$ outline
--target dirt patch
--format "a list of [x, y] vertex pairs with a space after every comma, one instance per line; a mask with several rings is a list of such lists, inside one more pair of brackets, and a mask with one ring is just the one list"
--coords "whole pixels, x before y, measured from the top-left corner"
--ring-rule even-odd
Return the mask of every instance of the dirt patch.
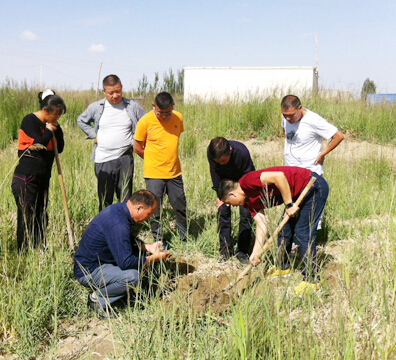
[[197, 271], [178, 278], [175, 284], [175, 290], [168, 300], [170, 302], [174, 301], [174, 297], [180, 297], [186, 299], [188, 306], [199, 312], [208, 312], [216, 314], [220, 314], [229, 310], [232, 302], [235, 302], [240, 294], [257, 280], [258, 276], [257, 272], [252, 272], [241, 280], [235, 287], [228, 291], [223, 291], [230, 283], [234, 282], [239, 274], [242, 270], [234, 262], [230, 261], [224, 264], [214, 263], [213, 259], [200, 264], [197, 268]]
[[107, 354], [117, 355], [122, 353], [123, 349], [119, 343], [114, 338], [110, 330], [105, 327], [107, 323], [94, 318], [82, 327], [72, 324], [66, 323], [62, 324], [62, 331], [66, 332], [64, 338], [60, 340], [56, 349], [48, 354], [44, 359], [52, 359], [54, 358], [63, 360], [70, 359], [78, 359], [84, 356], [92, 360], [105, 359]]
[[341, 283], [341, 279], [343, 268], [342, 264], [341, 264], [337, 262], [331, 262], [327, 264], [326, 264], [322, 271], [322, 277], [326, 286], [334, 291], [338, 291], [336, 290], [339, 289]]
[[[364, 141], [357, 141], [347, 136], [346, 136], [345, 140], [334, 150], [328, 156], [334, 159], [345, 161], [354, 161], [363, 157], [376, 157], [393, 161], [393, 169], [396, 173], [396, 147], [392, 145], [379, 145]], [[284, 162], [283, 153], [284, 139], [280, 138], [278, 139], [269, 141], [265, 141], [256, 139], [251, 139], [247, 141], [242, 141], [249, 149], [253, 157], [256, 157], [264, 159], [266, 164], [276, 163], [281, 166]]]
[[201, 278], [194, 276], [188, 276], [179, 280], [177, 286], [177, 291], [185, 294], [188, 305], [198, 311], [208, 311], [219, 314], [228, 309], [231, 301], [231, 298], [229, 294], [221, 291], [227, 286], [230, 280], [226, 274], [217, 277], [210, 275], [205, 278]]

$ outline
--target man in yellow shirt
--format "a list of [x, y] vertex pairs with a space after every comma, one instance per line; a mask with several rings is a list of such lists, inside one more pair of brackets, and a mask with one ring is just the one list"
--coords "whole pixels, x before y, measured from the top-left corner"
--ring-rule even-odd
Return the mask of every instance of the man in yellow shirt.
[[150, 224], [152, 233], [156, 241], [163, 241], [163, 232], [160, 223], [160, 215], [163, 197], [166, 192], [169, 198], [170, 203], [175, 213], [177, 225], [180, 237], [185, 242], [187, 233], [186, 208], [186, 199], [184, 189], [180, 162], [178, 156], [178, 147], [180, 134], [184, 131], [182, 118], [182, 114], [173, 110], [174, 102], [172, 96], [166, 92], [162, 92], [157, 95], [153, 104], [153, 110], [141, 118], [137, 124], [135, 133], [134, 150], [138, 155], [144, 159], [144, 174], [147, 190], [151, 191], [157, 197], [158, 205], [152, 219]]

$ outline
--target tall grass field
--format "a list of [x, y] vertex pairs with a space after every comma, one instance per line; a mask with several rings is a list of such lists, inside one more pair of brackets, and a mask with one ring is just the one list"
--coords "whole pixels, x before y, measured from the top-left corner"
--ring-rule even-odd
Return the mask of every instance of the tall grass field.
[[[16, 142], [21, 120], [27, 114], [38, 109], [37, 90], [23, 85], [4, 84], [0, 91], [0, 359], [90, 359], [106, 357], [116, 359], [396, 359], [396, 223], [395, 184], [396, 106], [386, 104], [371, 106], [357, 100], [328, 99], [320, 95], [302, 97], [303, 106], [322, 115], [346, 134], [346, 140], [325, 159], [325, 176], [330, 186], [330, 194], [325, 210], [325, 229], [320, 238], [319, 255], [322, 266], [322, 290], [318, 293], [303, 297], [293, 295], [293, 289], [302, 279], [297, 268], [290, 279], [270, 280], [264, 276], [266, 270], [274, 261], [276, 245], [254, 272], [257, 279], [239, 293], [235, 293], [225, 311], [217, 312], [209, 306], [200, 309], [189, 301], [189, 292], [178, 292], [178, 279], [187, 274], [172, 270], [164, 263], [148, 271], [149, 290], [138, 293], [135, 302], [117, 310], [113, 320], [99, 320], [86, 307], [87, 291], [73, 278], [73, 254], [68, 248], [68, 238], [61, 193], [55, 166], [52, 174], [48, 212], [49, 218], [45, 245], [18, 255], [16, 243], [16, 206], [10, 188], [13, 170], [18, 160]], [[257, 169], [283, 164], [283, 135], [280, 123], [280, 98], [275, 96], [243, 103], [205, 103], [185, 104], [176, 96], [176, 109], [184, 115], [184, 127], [179, 150], [188, 205], [189, 241], [185, 244], [179, 241], [170, 205], [165, 201], [163, 216], [164, 231], [171, 237], [173, 258], [189, 264], [199, 276], [218, 274], [228, 265], [217, 266], [218, 248], [216, 196], [212, 188], [206, 152], [211, 137], [220, 136], [244, 142], [250, 149]], [[97, 215], [98, 207], [94, 166], [90, 159], [93, 143], [88, 140], [76, 124], [76, 119], [95, 98], [95, 92], [60, 92], [67, 105], [67, 112], [60, 120], [65, 136], [65, 150], [60, 156], [72, 226], [78, 242], [89, 222]], [[142, 161], [135, 155], [134, 191], [144, 187]], [[282, 209], [269, 210], [270, 231], [275, 229]], [[99, 329], [108, 336], [92, 342], [86, 334], [99, 334]], [[141, 238], [151, 241], [148, 224], [143, 224]], [[238, 211], [233, 211], [233, 235], [238, 231]], [[142, 103], [146, 110], [151, 110], [152, 96], [147, 96]], [[107, 349], [95, 350], [106, 341], [109, 345]], [[72, 344], [67, 351], [60, 351], [68, 341]], [[229, 266], [235, 268], [239, 265], [233, 259]]]

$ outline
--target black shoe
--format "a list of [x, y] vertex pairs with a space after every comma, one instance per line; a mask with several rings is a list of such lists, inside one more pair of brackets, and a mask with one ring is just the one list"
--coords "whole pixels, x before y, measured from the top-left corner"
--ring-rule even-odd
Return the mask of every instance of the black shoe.
[[239, 250], [236, 254], [236, 256], [239, 261], [242, 265], [246, 265], [250, 264], [249, 256], [246, 254], [240, 251]]
[[92, 300], [91, 295], [90, 293], [88, 296], [87, 306], [95, 312], [100, 319], [107, 319], [112, 318], [114, 317], [109, 307], [103, 308], [99, 301], [98, 300], [96, 301]]

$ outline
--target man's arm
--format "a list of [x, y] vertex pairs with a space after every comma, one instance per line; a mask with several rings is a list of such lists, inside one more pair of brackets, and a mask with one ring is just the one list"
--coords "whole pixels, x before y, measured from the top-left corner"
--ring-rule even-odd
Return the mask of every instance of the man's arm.
[[140, 157], [144, 159], [144, 151], [145, 143], [143, 141], [139, 141], [135, 139], [134, 142], [133, 148], [134, 152], [138, 154]]
[[89, 105], [87, 109], [78, 117], [77, 122], [78, 125], [87, 136], [87, 139], [95, 139], [97, 135], [93, 126], [91, 125], [94, 120], [93, 116], [94, 116], [92, 103], [91, 105]]
[[[210, 167], [210, 172], [213, 185], [212, 187], [213, 191], [214, 189], [217, 193], [217, 189], [219, 184], [221, 180], [220, 174], [217, 172], [218, 167], [217, 163], [211, 159], [208, 153], [207, 152], [207, 157]], [[217, 198], [216, 199], [216, 207], [219, 211], [220, 207], [224, 205], [224, 202], [221, 200]]]
[[208, 157], [208, 159], [210, 167], [210, 173], [212, 181], [213, 186], [212, 187], [213, 190], [217, 191], [217, 189], [221, 180], [222, 180], [219, 173], [217, 169], [218, 167], [216, 163]]
[[256, 237], [253, 250], [250, 259], [252, 266], [257, 266], [261, 261], [261, 257], [263, 250], [264, 244], [265, 244], [268, 231], [268, 219], [266, 215], [261, 211], [254, 216], [254, 218], [256, 225]]
[[339, 145], [341, 141], [343, 141], [345, 137], [343, 133], [339, 130], [338, 129], [327, 145], [319, 155], [315, 161], [315, 165], [319, 164], [323, 164], [325, 156]]

